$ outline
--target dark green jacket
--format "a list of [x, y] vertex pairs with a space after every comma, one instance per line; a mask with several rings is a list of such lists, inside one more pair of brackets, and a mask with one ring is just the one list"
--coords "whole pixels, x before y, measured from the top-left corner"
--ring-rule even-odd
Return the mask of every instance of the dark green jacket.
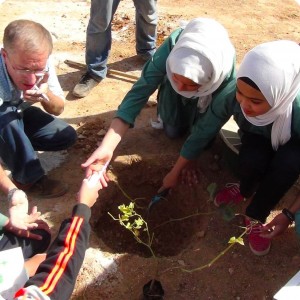
[[[170, 83], [167, 77], [166, 70], [166, 62], [170, 53], [177, 41], [183, 29], [178, 29], [171, 34], [157, 50], [153, 58], [146, 63], [143, 69], [140, 79], [134, 84], [132, 88], [127, 94], [118, 109], [116, 116], [133, 126], [136, 118], [147, 102], [150, 96], [158, 89], [158, 112], [162, 120], [169, 125], [184, 127], [190, 127], [191, 133], [185, 142], [181, 151], [181, 155], [187, 159], [195, 159], [206, 145], [203, 144], [202, 131], [202, 126], [207, 126], [201, 121], [205, 114], [200, 114], [197, 107], [198, 99], [188, 99], [175, 92]], [[230, 82], [235, 83], [236, 78], [235, 73], [235, 61], [233, 61], [232, 71], [217, 90], [212, 94], [213, 98], [220, 94], [223, 95], [228, 94], [227, 87]]]

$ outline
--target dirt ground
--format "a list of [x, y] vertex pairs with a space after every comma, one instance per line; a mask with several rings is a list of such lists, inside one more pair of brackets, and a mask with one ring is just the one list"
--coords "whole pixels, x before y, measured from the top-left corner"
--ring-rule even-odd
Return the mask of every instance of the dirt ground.
[[[230, 237], [240, 235], [243, 231], [239, 226], [239, 220], [225, 221], [222, 213], [214, 207], [207, 188], [213, 182], [220, 188], [227, 182], [236, 181], [228, 154], [220, 138], [198, 159], [200, 185], [191, 190], [180, 184], [168, 198], [155, 206], [148, 216], [146, 212], [147, 204], [160, 186], [162, 179], [175, 161], [184, 140], [169, 141], [160, 130], [152, 129], [150, 119], [156, 117], [156, 102], [154, 94], [138, 118], [134, 129], [130, 130], [117, 149], [109, 168], [110, 186], [100, 193], [99, 202], [94, 206], [91, 223], [93, 228], [89, 247], [71, 299], [131, 299], [140, 299], [144, 285], [154, 277], [161, 282], [165, 293], [164, 299], [176, 300], [183, 299], [270, 299], [300, 268], [299, 242], [296, 237], [294, 228], [289, 228], [285, 234], [275, 239], [269, 254], [264, 257], [256, 257], [250, 251], [245, 240], [245, 246], [235, 245], [208, 268], [193, 272], [184, 271], [207, 265], [227, 247]], [[73, 0], [57, 1], [27, 1], [7, 0], [0, 2], [0, 34], [2, 38], [4, 27], [14, 19], [25, 18], [41, 22], [52, 33], [54, 41], [54, 56], [60, 81], [66, 96], [66, 108], [61, 117], [77, 129], [79, 137], [77, 144], [68, 151], [66, 158], [60, 166], [50, 171], [50, 175], [66, 182], [70, 187], [69, 192], [61, 198], [49, 200], [31, 199], [31, 204], [39, 207], [45, 220], [50, 224], [54, 233], [58, 230], [60, 222], [69, 215], [84, 173], [80, 166], [96, 147], [108, 127], [116, 109], [133, 82], [121, 76], [109, 76], [84, 99], [75, 99], [70, 92], [84, 71], [65, 64], [65, 59], [84, 63], [85, 33], [89, 17], [90, 2]], [[178, 27], [181, 21], [201, 16], [215, 18], [227, 28], [237, 52], [238, 64], [249, 49], [262, 42], [278, 39], [288, 39], [300, 42], [300, 8], [296, 1], [250, 0], [246, 1], [228, 0], [158, 0], [159, 21], [158, 28], [158, 45], [172, 31]], [[114, 20], [113, 43], [109, 63], [111, 69], [139, 76], [143, 64], [135, 55], [134, 18], [134, 8], [132, 0], [122, 0]], [[156, 265], [147, 248], [137, 243], [131, 234], [109, 216], [108, 212], [118, 216], [117, 205], [130, 203], [130, 199], [135, 200], [138, 212], [148, 221], [149, 229], [154, 235], [153, 249], [158, 257], [158, 275], [155, 275]], [[274, 214], [292, 201], [299, 190], [294, 186], [283, 199]], [[235, 212], [242, 212], [247, 203], [243, 203]]]

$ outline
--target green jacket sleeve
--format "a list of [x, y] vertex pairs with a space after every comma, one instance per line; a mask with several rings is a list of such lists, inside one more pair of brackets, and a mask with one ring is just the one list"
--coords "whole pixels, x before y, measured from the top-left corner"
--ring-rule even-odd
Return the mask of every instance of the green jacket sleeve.
[[215, 92], [213, 96], [213, 99], [207, 110], [204, 114], [200, 114], [197, 120], [192, 128], [191, 133], [183, 145], [180, 154], [183, 157], [189, 160], [196, 159], [213, 138], [216, 136], [222, 127], [229, 119], [234, 113], [236, 108], [235, 91], [236, 82], [234, 78], [222, 88]]
[[176, 43], [180, 34], [182, 31], [182, 29], [178, 29], [169, 36], [157, 50], [153, 57], [146, 63], [143, 69], [141, 76], [131, 89], [127, 94], [118, 108], [116, 116], [129, 124], [133, 126], [136, 118], [149, 99], [150, 96], [156, 91], [159, 86], [163, 81], [166, 74], [166, 62], [169, 55], [172, 49]]
[[4, 226], [8, 219], [9, 218], [4, 215], [0, 213], [0, 233], [2, 231]]

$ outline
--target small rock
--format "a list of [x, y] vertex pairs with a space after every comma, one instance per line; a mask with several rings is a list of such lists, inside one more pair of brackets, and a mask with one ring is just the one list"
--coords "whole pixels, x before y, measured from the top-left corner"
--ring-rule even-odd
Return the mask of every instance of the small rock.
[[185, 262], [183, 260], [179, 260], [177, 261], [179, 265], [184, 266], [185, 266]]
[[199, 238], [203, 238], [205, 235], [205, 231], [200, 231], [196, 233], [196, 236]]
[[234, 269], [233, 268], [229, 268], [228, 271], [231, 276], [234, 272]]
[[106, 130], [102, 129], [96, 134], [99, 136], [104, 136], [106, 134]]

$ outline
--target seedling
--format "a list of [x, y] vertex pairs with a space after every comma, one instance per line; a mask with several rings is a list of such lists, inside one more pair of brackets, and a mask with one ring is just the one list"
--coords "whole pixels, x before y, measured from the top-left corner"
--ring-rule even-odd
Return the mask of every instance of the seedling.
[[[123, 204], [117, 207], [121, 212], [116, 219], [109, 211], [108, 213], [114, 220], [119, 222], [121, 226], [130, 231], [133, 235], [136, 241], [141, 244], [148, 248], [152, 256], [156, 262], [156, 272], [155, 277], [158, 276], [158, 259], [153, 250], [152, 245], [154, 234], [150, 233], [148, 225], [146, 221], [142, 217], [142, 216], [135, 211], [135, 205], [132, 201], [127, 206]], [[160, 274], [176, 269], [180, 269], [184, 272], [192, 273], [193, 272], [202, 270], [210, 267], [236, 244], [244, 245], [243, 237], [247, 232], [248, 230], [245, 226], [242, 234], [236, 238], [234, 236], [230, 238], [228, 242], [229, 246], [220, 253], [208, 263], [204, 265], [191, 269], [187, 269], [180, 267], [172, 267], [165, 270]], [[159, 281], [153, 279], [145, 285], [143, 290], [145, 299], [162, 299], [164, 292]], [[192, 217], [196, 215], [202, 215], [205, 213], [198, 213], [182, 218], [169, 220], [169, 222], [164, 222], [161, 226], [166, 224], [170, 222], [178, 221]], [[157, 295], [157, 291], [161, 291], [161, 295]], [[142, 232], [146, 233], [146, 237], [142, 233]], [[147, 295], [144, 294], [147, 292]], [[155, 295], [152, 293], [156, 293]]]

